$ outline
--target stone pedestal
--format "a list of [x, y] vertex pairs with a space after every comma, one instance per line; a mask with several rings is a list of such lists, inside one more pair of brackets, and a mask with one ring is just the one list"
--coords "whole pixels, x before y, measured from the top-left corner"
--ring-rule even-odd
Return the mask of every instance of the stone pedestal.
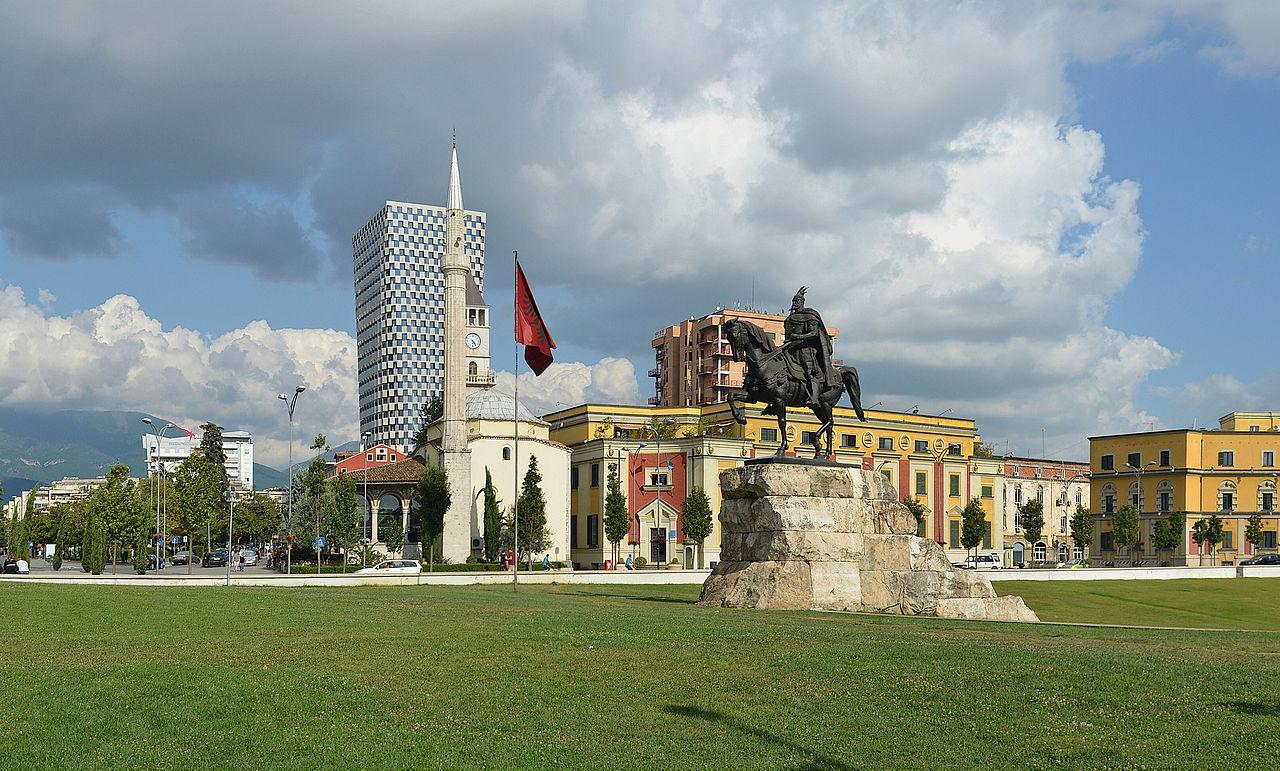
[[1039, 621], [1019, 597], [997, 597], [987, 578], [975, 570], [953, 569], [940, 545], [915, 536], [916, 522], [883, 475], [853, 467], [763, 462], [725, 470], [719, 476], [724, 500], [719, 517], [722, 527], [721, 560], [703, 585], [700, 605], [778, 609], [820, 609], [1015, 621]]

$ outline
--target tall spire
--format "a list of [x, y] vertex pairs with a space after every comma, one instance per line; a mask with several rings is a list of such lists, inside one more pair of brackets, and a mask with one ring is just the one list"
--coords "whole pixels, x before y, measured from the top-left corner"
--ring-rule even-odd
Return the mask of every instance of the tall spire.
[[453, 143], [450, 174], [446, 209], [451, 210], [455, 209], [460, 210], [464, 209], [460, 180], [456, 147], [456, 134], [455, 134]]

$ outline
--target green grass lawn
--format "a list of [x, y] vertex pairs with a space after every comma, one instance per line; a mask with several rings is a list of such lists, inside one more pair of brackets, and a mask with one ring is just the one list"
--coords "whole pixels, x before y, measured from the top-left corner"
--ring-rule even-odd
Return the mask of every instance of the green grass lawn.
[[692, 605], [696, 587], [459, 587], [271, 588], [48, 586], [0, 584], [0, 614], [9, 621], [0, 654], [0, 755], [6, 767], [259, 768], [918, 768], [1270, 766], [1280, 749], [1280, 698], [1270, 684], [1280, 677], [1280, 634], [1266, 633], [1167, 632], [964, 622], [839, 614], [710, 610]]
[[1096, 581], [1003, 581], [993, 583], [998, 593], [1020, 595], [1042, 620], [1093, 623], [1205, 628], [1280, 630], [1280, 581], [1266, 578], [1238, 579], [1124, 580]]

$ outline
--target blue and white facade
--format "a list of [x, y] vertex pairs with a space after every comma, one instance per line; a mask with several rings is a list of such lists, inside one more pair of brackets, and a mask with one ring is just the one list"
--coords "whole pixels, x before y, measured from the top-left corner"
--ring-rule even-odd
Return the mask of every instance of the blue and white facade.
[[[419, 426], [419, 408], [433, 395], [443, 395], [445, 375], [444, 275], [441, 268], [446, 242], [446, 207], [387, 200], [366, 224], [357, 230], [352, 239], [358, 357], [358, 382], [361, 432], [372, 432], [371, 444], [384, 443], [410, 452], [412, 439]], [[477, 298], [483, 286], [486, 213], [464, 210], [463, 248], [469, 264]], [[479, 315], [484, 347], [468, 351], [476, 366], [468, 368], [491, 381], [488, 358], [488, 312]]]

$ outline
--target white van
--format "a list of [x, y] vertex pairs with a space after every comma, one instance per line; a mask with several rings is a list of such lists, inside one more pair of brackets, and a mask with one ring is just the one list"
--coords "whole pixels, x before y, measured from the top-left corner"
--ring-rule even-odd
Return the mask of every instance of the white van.
[[977, 555], [976, 559], [972, 556], [967, 557], [964, 562], [964, 567], [970, 568], [998, 570], [1003, 568], [1002, 558], [997, 553], [989, 553], [983, 554], [981, 553]]

